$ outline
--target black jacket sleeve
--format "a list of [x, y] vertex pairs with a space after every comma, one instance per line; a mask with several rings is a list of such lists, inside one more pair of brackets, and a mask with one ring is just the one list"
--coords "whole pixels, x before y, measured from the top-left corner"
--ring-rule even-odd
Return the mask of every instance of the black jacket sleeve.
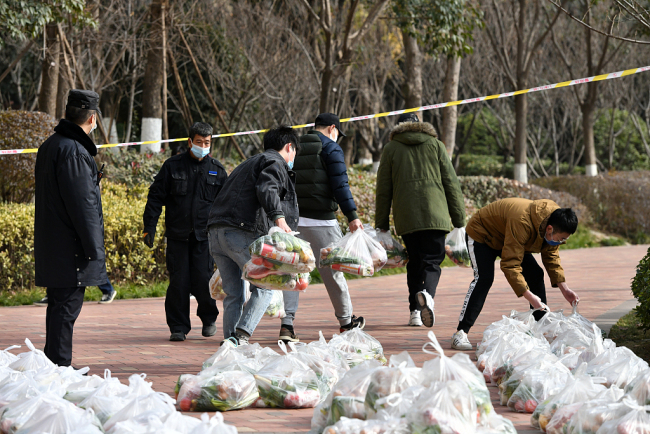
[[[287, 176], [285, 167], [275, 161], [262, 170], [259, 175], [256, 185], [256, 192], [258, 200], [265, 211], [269, 219], [273, 222], [280, 217], [284, 217], [281, 205], [281, 196], [283, 189], [284, 181]], [[282, 171], [286, 172], [283, 175]]]
[[99, 205], [96, 190], [97, 186], [95, 172], [90, 164], [95, 164], [94, 160], [90, 161], [82, 155], [73, 155], [58, 166], [57, 175], [59, 190], [65, 207], [83, 248], [85, 258], [90, 261], [104, 258], [103, 230], [99, 210]]
[[156, 176], [155, 175], [154, 181], [150, 187], [145, 208], [143, 215], [144, 232], [147, 233], [155, 234], [157, 223], [170, 190], [169, 170], [169, 165], [165, 162]]
[[319, 134], [323, 143], [322, 159], [325, 164], [328, 177], [333, 194], [343, 213], [349, 221], [357, 219], [358, 217], [356, 212], [357, 208], [349, 187], [347, 171], [344, 154], [339, 145], [323, 135]]

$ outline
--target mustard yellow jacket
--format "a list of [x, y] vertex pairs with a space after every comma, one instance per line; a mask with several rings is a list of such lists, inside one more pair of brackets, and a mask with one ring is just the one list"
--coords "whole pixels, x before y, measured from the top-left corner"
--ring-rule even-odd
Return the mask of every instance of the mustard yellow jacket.
[[551, 246], [543, 240], [548, 220], [552, 212], [560, 208], [555, 202], [546, 199], [533, 201], [519, 198], [508, 198], [491, 203], [475, 213], [469, 221], [466, 230], [468, 235], [477, 242], [486, 244], [493, 249], [501, 251], [501, 260], [500, 267], [517, 296], [521, 297], [529, 288], [522, 274], [521, 264], [525, 253], [541, 253], [542, 262], [550, 278], [553, 287], [557, 287], [558, 283], [565, 282], [564, 272], [560, 263], [559, 246]]

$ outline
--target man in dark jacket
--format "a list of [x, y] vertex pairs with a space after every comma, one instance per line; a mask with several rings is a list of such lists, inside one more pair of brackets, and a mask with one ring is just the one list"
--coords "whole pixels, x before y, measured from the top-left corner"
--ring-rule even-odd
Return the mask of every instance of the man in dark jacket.
[[290, 127], [281, 126], [266, 133], [263, 140], [265, 152], [251, 157], [236, 168], [229, 177], [211, 209], [208, 222], [209, 230], [210, 250], [220, 272], [226, 297], [223, 301], [223, 325], [224, 339], [234, 345], [246, 345], [268, 306], [271, 299], [272, 291], [251, 286], [251, 296], [244, 309], [245, 294], [241, 278], [243, 265], [251, 259], [248, 247], [254, 240], [267, 233], [272, 226], [277, 226], [286, 232], [296, 230], [298, 222], [298, 206], [295, 190], [295, 174], [292, 170], [294, 160], [300, 148], [296, 134]]
[[170, 341], [184, 341], [191, 329], [190, 314], [190, 294], [198, 301], [197, 314], [203, 323], [202, 336], [209, 337], [216, 334], [216, 320], [219, 313], [215, 300], [211, 298], [209, 290], [209, 281], [214, 270], [214, 264], [210, 255], [207, 234], [207, 224], [210, 208], [226, 180], [227, 174], [223, 165], [209, 155], [211, 142], [212, 128], [209, 124], [197, 122], [190, 129], [187, 151], [166, 160], [150, 188], [143, 217], [144, 225], [144, 241], [149, 247], [153, 247], [158, 219], [164, 205], [167, 243], [166, 258], [170, 279], [165, 302], [166, 319], [171, 332]]
[[377, 177], [375, 227], [379, 230], [389, 230], [389, 216], [392, 207], [396, 232], [404, 241], [409, 257], [407, 268], [407, 282], [409, 293], [410, 325], [432, 327], [435, 321], [433, 300], [441, 273], [440, 265], [445, 257], [445, 237], [451, 226], [463, 227], [465, 223], [465, 207], [460, 185], [443, 143], [438, 140], [436, 131], [431, 124], [421, 122], [415, 113], [406, 113], [399, 116], [397, 125], [390, 134], [390, 141], [383, 150]]
[[54, 129], [55, 133], [42, 144], [37, 153], [35, 172], [35, 217], [34, 228], [35, 278], [37, 286], [47, 287], [46, 340], [44, 351], [49, 359], [60, 366], [70, 366], [72, 358], [72, 341], [74, 324], [81, 310], [86, 286], [97, 286], [107, 282], [104, 243], [104, 227], [99, 183], [101, 176], [93, 157], [97, 154], [97, 149], [89, 135], [96, 127], [99, 96], [94, 91], [70, 90], [64, 117]]
[[[330, 113], [323, 113], [317, 116], [314, 129], [301, 137], [301, 153], [296, 160], [296, 187], [300, 215], [298, 236], [310, 243], [315, 253], [343, 237], [335, 214], [339, 207], [348, 220], [349, 228], [351, 232], [364, 228], [356, 213], [357, 209], [349, 187], [344, 154], [340, 146], [336, 143], [339, 137], [343, 137], [338, 116]], [[353, 309], [346, 280], [342, 272], [335, 271], [328, 267], [318, 267], [319, 271], [329, 295], [341, 332], [357, 327], [363, 329], [365, 325], [365, 318], [352, 315]], [[293, 325], [299, 301], [299, 292], [284, 292], [286, 317], [282, 320], [279, 340], [298, 342]]]

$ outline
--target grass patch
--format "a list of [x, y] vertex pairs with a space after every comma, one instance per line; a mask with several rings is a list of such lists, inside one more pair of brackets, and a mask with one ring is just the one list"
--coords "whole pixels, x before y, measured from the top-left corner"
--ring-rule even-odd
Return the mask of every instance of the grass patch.
[[587, 226], [583, 225], [578, 225], [577, 231], [569, 237], [566, 244], [562, 245], [559, 249], [568, 249], [589, 248], [611, 246], [620, 246], [629, 244], [626, 239], [618, 236], [607, 235], [597, 231], [593, 230]]
[[617, 323], [611, 329], [608, 337], [614, 341], [619, 346], [624, 346], [628, 348], [641, 358], [650, 363], [650, 331], [644, 331], [637, 317], [635, 310], [634, 310], [619, 319]]
[[[129, 299], [159, 297], [165, 297], [168, 281], [154, 283], [148, 286], [136, 285], [137, 284], [113, 285], [117, 291], [116, 299]], [[10, 306], [29, 305], [43, 298], [46, 294], [45, 288], [34, 288], [29, 290], [13, 291], [6, 291], [0, 292], [0, 306]], [[102, 295], [101, 291], [96, 287], [87, 287], [84, 297], [84, 301], [99, 301]]]

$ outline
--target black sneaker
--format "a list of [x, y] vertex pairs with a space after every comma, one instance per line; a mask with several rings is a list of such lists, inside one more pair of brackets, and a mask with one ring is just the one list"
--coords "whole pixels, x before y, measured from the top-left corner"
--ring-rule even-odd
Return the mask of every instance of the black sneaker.
[[202, 328], [202, 336], [206, 337], [210, 337], [215, 335], [217, 331], [217, 327], [215, 322], [210, 324], [204, 324]]
[[48, 296], [46, 296], [40, 300], [34, 302], [33, 305], [37, 306], [46, 307], [48, 306]]
[[356, 328], [363, 329], [365, 326], [365, 318], [361, 317], [352, 316], [350, 323], [346, 325], [340, 327], [340, 332], [342, 333], [346, 331], [353, 330], [351, 329]]
[[101, 300], [97, 303], [102, 304], [108, 304], [112, 302], [115, 298], [117, 294], [117, 290], [116, 292], [115, 290], [108, 294], [102, 294]]
[[182, 332], [174, 332], [173, 334], [172, 332], [169, 340], [172, 341], [183, 341], [186, 339], [186, 335]]
[[238, 329], [237, 328], [234, 337], [237, 341], [238, 346], [240, 346], [249, 345], [249, 341], [250, 337], [247, 333], [242, 330]]
[[299, 337], [295, 334], [293, 329], [286, 328], [285, 326], [282, 326], [280, 332], [279, 336], [279, 340], [280, 340], [286, 343], [291, 342], [299, 342]]

